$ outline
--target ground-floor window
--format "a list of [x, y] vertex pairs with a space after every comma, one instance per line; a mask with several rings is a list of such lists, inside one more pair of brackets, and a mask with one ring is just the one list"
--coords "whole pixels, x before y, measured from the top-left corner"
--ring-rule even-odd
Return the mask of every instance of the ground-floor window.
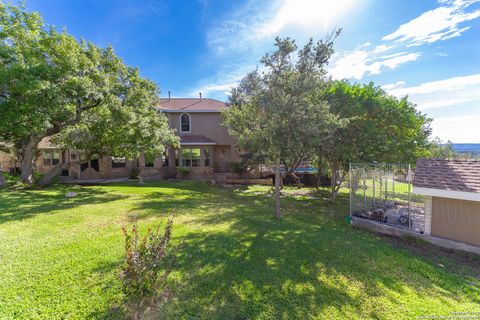
[[92, 155], [90, 162], [90, 167], [94, 170], [98, 172], [99, 170], [99, 157], [96, 153], [95, 155]]
[[111, 157], [112, 159], [112, 168], [121, 168], [126, 167], [126, 158], [124, 157]]
[[200, 165], [200, 148], [185, 148], [181, 150], [182, 154], [182, 166], [185, 167], [199, 167]]
[[206, 147], [202, 150], [204, 150], [204, 165], [205, 167], [209, 167], [211, 162], [210, 159], [210, 151], [208, 147]]
[[154, 167], [155, 156], [150, 154], [145, 154], [144, 157], [144, 166], [147, 167]]
[[59, 164], [60, 160], [60, 152], [55, 150], [46, 150], [44, 151], [43, 152], [43, 161], [45, 166], [55, 165]]

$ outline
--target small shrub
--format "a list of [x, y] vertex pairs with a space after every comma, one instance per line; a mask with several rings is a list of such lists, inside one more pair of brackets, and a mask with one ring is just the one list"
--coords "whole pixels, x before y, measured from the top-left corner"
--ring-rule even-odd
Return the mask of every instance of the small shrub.
[[135, 224], [129, 233], [125, 227], [122, 228], [125, 237], [126, 263], [122, 274], [123, 288], [128, 300], [127, 304], [127, 308], [134, 313], [134, 318], [140, 318], [146, 308], [153, 304], [166, 293], [166, 281], [174, 266], [175, 249], [170, 249], [169, 245], [171, 238], [173, 224], [174, 212], [172, 212], [169, 217], [162, 234], [162, 229], [160, 225], [154, 230], [149, 228], [145, 236], [141, 237]]
[[232, 164], [232, 171], [237, 174], [241, 176], [249, 171], [247, 167], [244, 163], [240, 162], [235, 162], [233, 163]]
[[187, 177], [189, 174], [190, 176], [191, 170], [192, 172], [191, 168], [187, 167], [176, 167], [176, 171], [179, 176], [180, 174], [180, 177]]

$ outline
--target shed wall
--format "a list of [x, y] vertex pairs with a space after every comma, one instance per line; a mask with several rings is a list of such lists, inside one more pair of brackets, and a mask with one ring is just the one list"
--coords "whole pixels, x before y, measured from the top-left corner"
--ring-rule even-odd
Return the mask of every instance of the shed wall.
[[460, 200], [436, 197], [432, 197], [431, 235], [436, 236], [480, 246], [480, 202]]

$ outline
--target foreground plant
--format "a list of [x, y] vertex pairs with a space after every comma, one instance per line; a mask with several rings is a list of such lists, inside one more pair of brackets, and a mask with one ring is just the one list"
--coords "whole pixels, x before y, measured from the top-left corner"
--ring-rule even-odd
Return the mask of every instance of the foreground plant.
[[167, 294], [167, 279], [174, 266], [176, 249], [169, 246], [171, 237], [175, 212], [173, 210], [168, 219], [162, 234], [161, 224], [154, 229], [149, 228], [145, 236], [141, 237], [135, 224], [129, 233], [125, 226], [122, 228], [125, 238], [126, 262], [122, 275], [123, 284], [123, 288], [128, 300], [127, 308], [133, 315], [133, 319], [140, 319], [144, 313], [152, 306], [163, 299]]

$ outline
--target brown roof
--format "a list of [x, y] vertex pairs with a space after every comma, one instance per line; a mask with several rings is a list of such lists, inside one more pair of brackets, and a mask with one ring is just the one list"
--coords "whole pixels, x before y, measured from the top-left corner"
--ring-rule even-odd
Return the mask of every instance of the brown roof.
[[225, 103], [218, 100], [206, 98], [170, 98], [160, 98], [160, 104], [159, 109], [169, 111], [220, 111], [220, 109], [226, 107]]
[[202, 135], [186, 135], [180, 137], [181, 143], [214, 143], [216, 142]]
[[450, 160], [430, 159], [418, 159], [414, 180], [414, 186], [419, 187], [457, 191], [480, 193], [480, 161], [474, 161]]

